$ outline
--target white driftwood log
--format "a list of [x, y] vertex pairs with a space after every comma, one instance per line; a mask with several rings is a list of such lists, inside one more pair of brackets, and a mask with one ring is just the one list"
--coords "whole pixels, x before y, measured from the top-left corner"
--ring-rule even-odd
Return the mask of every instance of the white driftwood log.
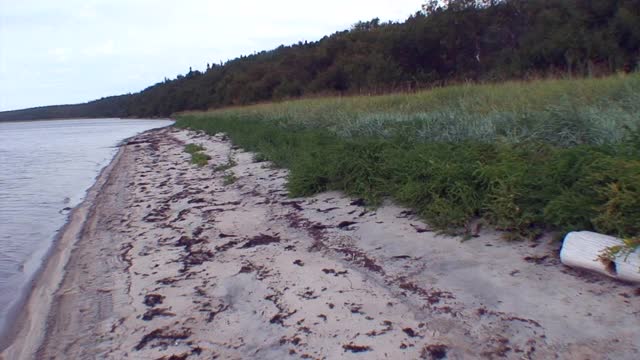
[[572, 232], [566, 235], [563, 244], [560, 256], [562, 263], [568, 266], [590, 270], [621, 280], [633, 282], [640, 282], [640, 249], [628, 255], [619, 255], [613, 262], [608, 262], [599, 260], [599, 255], [609, 247], [623, 244], [621, 240], [617, 238], [592, 232], [584, 231], [580, 232]]

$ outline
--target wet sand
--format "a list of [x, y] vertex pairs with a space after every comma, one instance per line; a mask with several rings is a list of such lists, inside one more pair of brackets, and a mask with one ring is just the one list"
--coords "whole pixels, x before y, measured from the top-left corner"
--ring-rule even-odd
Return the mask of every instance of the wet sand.
[[[636, 287], [566, 268], [558, 262], [558, 244], [546, 238], [536, 242], [506, 243], [496, 231], [484, 230], [469, 241], [435, 234], [410, 211], [390, 204], [372, 210], [359, 201], [334, 192], [301, 199], [288, 199], [285, 187], [287, 172], [253, 160], [253, 155], [233, 147], [224, 136], [210, 136], [171, 128], [145, 132], [123, 146], [113, 163], [105, 170], [83, 204], [75, 210], [26, 305], [12, 344], [1, 355], [6, 359], [124, 359], [284, 359], [397, 358], [629, 359], [640, 358], [640, 290]], [[183, 148], [186, 143], [201, 143], [212, 158], [208, 167], [193, 167]], [[224, 172], [214, 169], [230, 159], [237, 164]], [[229, 183], [231, 173], [237, 181]]]

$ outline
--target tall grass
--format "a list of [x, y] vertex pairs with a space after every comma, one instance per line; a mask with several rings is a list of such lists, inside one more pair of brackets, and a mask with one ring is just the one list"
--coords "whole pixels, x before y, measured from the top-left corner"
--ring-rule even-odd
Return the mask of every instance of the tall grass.
[[546, 230], [595, 230], [620, 236], [640, 234], [640, 74], [599, 79], [557, 80], [481, 85], [460, 85], [412, 94], [360, 97], [309, 99], [177, 115], [177, 126], [204, 130], [210, 133], [225, 132], [239, 145], [291, 170], [288, 187], [292, 195], [309, 195], [323, 190], [336, 189], [367, 199], [373, 205], [388, 196], [415, 209], [435, 227], [450, 233], [466, 232], [471, 221], [480, 218], [516, 237], [533, 237]]
[[297, 126], [328, 129], [345, 137], [377, 137], [408, 136], [418, 141], [462, 141], [467, 140], [520, 142], [530, 140], [569, 146], [579, 143], [604, 143], [619, 142], [623, 136], [625, 126], [634, 128], [638, 126], [637, 115], [640, 110], [640, 75], [634, 74], [598, 79], [564, 80], [551, 80], [480, 85], [459, 85], [411, 94], [401, 94], [378, 96], [338, 97], [309, 99], [225, 109], [212, 112], [218, 116], [237, 116], [278, 122], [284, 126]]

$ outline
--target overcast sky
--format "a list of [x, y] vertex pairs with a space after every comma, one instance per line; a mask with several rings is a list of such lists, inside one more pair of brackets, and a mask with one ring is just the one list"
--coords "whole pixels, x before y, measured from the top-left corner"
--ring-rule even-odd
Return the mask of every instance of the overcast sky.
[[382, 20], [402, 21], [420, 9], [425, 0], [327, 0], [317, 1], [283, 0], [210, 1], [197, 0], [0, 0], [0, 111], [37, 106], [83, 102], [107, 96], [139, 91], [168, 77], [186, 73], [191, 65], [194, 70], [204, 70], [207, 63], [225, 61], [239, 56], [307, 40], [313, 41], [337, 31], [347, 29], [357, 21], [378, 17]]

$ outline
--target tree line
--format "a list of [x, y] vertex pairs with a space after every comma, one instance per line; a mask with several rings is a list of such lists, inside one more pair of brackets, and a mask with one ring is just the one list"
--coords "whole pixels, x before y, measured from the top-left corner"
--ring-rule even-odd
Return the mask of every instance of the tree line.
[[348, 30], [338, 32], [314, 42], [303, 42], [233, 59], [223, 64], [207, 65], [207, 71], [192, 71], [149, 87], [139, 93], [107, 98], [79, 105], [37, 108], [13, 112], [0, 113], [0, 119], [70, 117], [165, 117], [179, 111], [204, 109], [327, 94], [366, 94], [419, 89], [460, 81], [496, 81], [545, 76], [598, 76], [621, 71], [630, 72], [638, 69], [640, 60], [640, 0], [451, 0], [443, 2], [432, 0], [403, 22], [382, 22], [378, 19], [356, 23]]

